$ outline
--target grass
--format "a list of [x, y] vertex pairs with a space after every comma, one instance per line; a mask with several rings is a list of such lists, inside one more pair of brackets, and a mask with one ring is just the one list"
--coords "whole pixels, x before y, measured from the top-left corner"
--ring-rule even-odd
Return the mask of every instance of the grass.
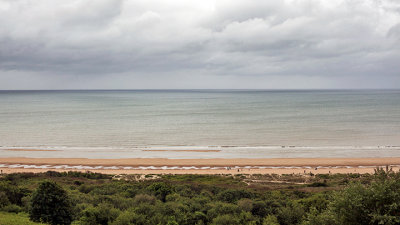
[[19, 214], [14, 213], [0, 212], [0, 224], [3, 225], [39, 225], [43, 223], [37, 223], [30, 221], [28, 215], [25, 213], [17, 213]]

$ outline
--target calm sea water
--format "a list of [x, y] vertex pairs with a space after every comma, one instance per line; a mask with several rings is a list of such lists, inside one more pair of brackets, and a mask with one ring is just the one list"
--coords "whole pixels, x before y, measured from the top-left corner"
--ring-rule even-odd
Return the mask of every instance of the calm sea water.
[[[346, 90], [324, 91], [307, 90], [295, 91], [200, 90], [133, 90], [131, 91], [0, 91], [0, 156], [5, 157], [25, 156], [30, 157], [79, 157], [102, 158], [145, 157], [189, 158], [284, 157], [359, 157], [400, 156], [400, 90]], [[219, 152], [149, 151], [147, 150], [220, 150]], [[58, 151], [10, 151], [10, 149], [50, 149]]]

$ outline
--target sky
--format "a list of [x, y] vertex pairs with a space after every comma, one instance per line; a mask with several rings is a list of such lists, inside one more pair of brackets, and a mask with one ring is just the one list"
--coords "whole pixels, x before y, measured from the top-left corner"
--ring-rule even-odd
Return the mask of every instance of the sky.
[[396, 0], [199, 0], [63, 0], [0, 0], [0, 89], [192, 89], [196, 88], [295, 89], [400, 88], [400, 1]]

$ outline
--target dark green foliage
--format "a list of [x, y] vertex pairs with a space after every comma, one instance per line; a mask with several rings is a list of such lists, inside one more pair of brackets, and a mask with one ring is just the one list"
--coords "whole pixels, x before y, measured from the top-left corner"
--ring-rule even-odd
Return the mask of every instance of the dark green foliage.
[[2, 208], [8, 205], [10, 205], [10, 202], [5, 192], [1, 191], [0, 192], [0, 208]]
[[241, 210], [248, 212], [251, 212], [252, 211], [254, 206], [253, 201], [253, 200], [245, 198], [240, 200], [237, 203], [237, 204]]
[[240, 199], [245, 198], [251, 198], [252, 196], [253, 195], [249, 192], [244, 190], [236, 190], [228, 189], [221, 192], [217, 195], [217, 199], [222, 201], [227, 202], [233, 203]]
[[277, 220], [276, 216], [273, 215], [269, 215], [264, 219], [263, 224], [264, 225], [279, 225], [278, 218]]
[[[343, 190], [335, 193], [327, 207], [317, 207], [313, 206], [307, 216], [304, 224], [322, 225], [326, 224], [335, 225], [346, 224], [350, 225], [373, 224], [385, 224], [389, 225], [400, 224], [400, 184], [399, 173], [394, 173], [391, 171], [385, 171], [381, 169], [376, 171], [375, 181], [367, 185], [363, 185], [365, 182], [356, 182], [349, 185]], [[360, 175], [351, 174], [349, 178], [360, 178]]]
[[74, 186], [75, 185], [79, 186], [83, 184], [84, 183], [78, 180], [75, 180], [74, 182]]
[[61, 172], [51, 171], [47, 171], [46, 174], [46, 176], [55, 177], [76, 177], [76, 178], [80, 177], [90, 179], [111, 179], [111, 175], [90, 172], [84, 173], [76, 171]]
[[[400, 173], [378, 169], [375, 175], [363, 174], [340, 174], [307, 176], [295, 175], [243, 175], [239, 176], [217, 175], [179, 175], [153, 176], [137, 181], [135, 175], [119, 176], [120, 180], [112, 180], [111, 176], [103, 174], [71, 172], [65, 173], [51, 172], [39, 174], [17, 174], [0, 176], [0, 211], [17, 213], [26, 212], [40, 214], [41, 218], [30, 216], [36, 221], [41, 221], [53, 224], [69, 224], [73, 219], [78, 224], [112, 224], [116, 225], [141, 224], [179, 225], [232, 224], [273, 225], [282, 224], [322, 225], [361, 224], [400, 224]], [[46, 207], [52, 202], [43, 200], [51, 198], [64, 203]], [[37, 204], [32, 203], [36, 201], [42, 201]], [[56, 218], [62, 221], [57, 223]]]
[[5, 180], [8, 181], [12, 182], [12, 183], [19, 180], [23, 179], [27, 179], [40, 176], [39, 174], [31, 173], [14, 173], [12, 174], [8, 174], [5, 176]]
[[31, 201], [31, 205], [29, 213], [29, 216], [32, 221], [49, 223], [54, 225], [63, 224], [71, 224], [72, 220], [72, 207], [67, 194], [60, 186], [53, 182], [47, 181], [43, 181], [39, 186], [37, 190], [33, 193]]
[[335, 215], [331, 214], [331, 212], [327, 210], [322, 212], [314, 208], [311, 208], [309, 213], [306, 215], [305, 219], [302, 224], [303, 225], [339, 225], [335, 217]]
[[370, 186], [366, 187], [358, 183], [352, 184], [343, 191], [336, 195], [333, 201], [330, 209], [336, 216], [339, 223], [350, 224], [400, 224], [400, 182], [393, 180], [386, 180], [379, 182], [373, 182]]
[[234, 217], [230, 215], [220, 215], [213, 219], [213, 220], [211, 224], [214, 225], [239, 225], [241, 224], [239, 219]]
[[145, 225], [147, 224], [147, 220], [145, 216], [136, 214], [134, 210], [132, 209], [131, 209], [121, 213], [112, 224], [115, 225], [128, 225], [132, 224], [139, 225]]
[[82, 214], [82, 216], [80, 220], [83, 224], [88, 225], [105, 225], [109, 224], [115, 220], [118, 216], [120, 213], [120, 211], [114, 208], [112, 205], [108, 204], [100, 204], [96, 207], [90, 207], [84, 210]]
[[18, 213], [23, 211], [21, 207], [19, 206], [14, 204], [10, 204], [10, 205], [5, 206], [1, 209], [6, 212]]
[[[30, 192], [28, 189], [24, 188], [18, 187], [9, 182], [3, 182], [5, 181], [1, 182], [0, 183], [0, 196], [3, 196], [3, 198], [7, 198], [7, 201], [6, 199], [2, 200], [0, 200], [0, 205], [9, 202], [9, 203], [21, 206], [22, 204], [22, 198], [28, 195]], [[15, 176], [7, 176], [6, 179], [13, 177], [12, 181], [13, 180], [16, 179]], [[20, 178], [23, 179], [25, 178]]]
[[145, 194], [139, 194], [134, 197], [134, 203], [137, 205], [145, 203], [148, 204], [154, 205], [156, 201], [156, 198], [153, 196]]
[[78, 189], [79, 191], [85, 194], [87, 194], [92, 191], [95, 187], [96, 186], [91, 186], [87, 185], [83, 184], [85, 185], [81, 185]]
[[316, 194], [311, 196], [307, 198], [304, 198], [298, 201], [303, 207], [304, 207], [305, 211], [310, 211], [311, 208], [314, 208], [320, 211], [325, 210], [327, 207], [330, 201], [330, 195], [329, 195], [322, 193], [318, 193]]
[[264, 201], [258, 200], [253, 203], [253, 207], [251, 211], [252, 214], [261, 218], [262, 218], [270, 214], [275, 214], [278, 208], [282, 206], [277, 202], [274, 200], [268, 200]]
[[328, 185], [324, 182], [314, 182], [308, 185], [310, 187], [325, 187]]
[[298, 224], [300, 223], [304, 214], [304, 211], [303, 206], [295, 202], [287, 202], [289, 203], [285, 206], [278, 209], [277, 218], [279, 222], [279, 224], [283, 225], [287, 225]]
[[166, 198], [167, 195], [171, 193], [172, 193], [172, 187], [165, 183], [158, 182], [153, 184], [147, 189], [150, 191], [162, 201], [165, 202]]

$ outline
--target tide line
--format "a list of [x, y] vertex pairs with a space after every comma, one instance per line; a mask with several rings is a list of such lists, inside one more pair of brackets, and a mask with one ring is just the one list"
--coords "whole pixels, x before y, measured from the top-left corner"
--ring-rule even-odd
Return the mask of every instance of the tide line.
[[[0, 168], [5, 168], [36, 169], [48, 169], [81, 170], [212, 170], [225, 169], [229, 170], [232, 169], [236, 170], [251, 169], [327, 169], [350, 168], [375, 168], [376, 166], [321, 166], [311, 167], [313, 166], [241, 166], [225, 167], [217, 166], [213, 167], [207, 166], [198, 167], [194, 166], [139, 166], [135, 167], [129, 166], [99, 166], [77, 165], [37, 165], [29, 164], [31, 165], [21, 164], [0, 164]], [[400, 167], [400, 165], [388, 165], [391, 167]]]

